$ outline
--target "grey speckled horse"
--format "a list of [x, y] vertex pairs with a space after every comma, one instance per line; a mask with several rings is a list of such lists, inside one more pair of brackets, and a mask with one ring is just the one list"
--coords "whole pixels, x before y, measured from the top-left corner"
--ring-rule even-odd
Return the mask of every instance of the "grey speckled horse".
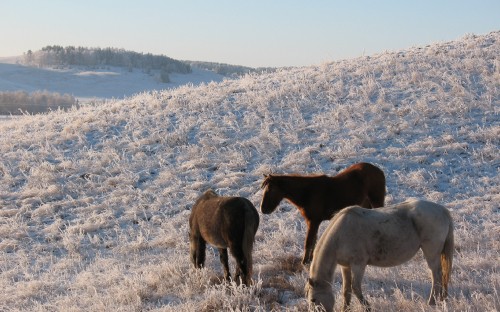
[[370, 310], [369, 304], [363, 296], [361, 289], [361, 283], [366, 266], [370, 265], [382, 267], [390, 267], [399, 265], [410, 260], [420, 248], [432, 273], [432, 287], [428, 301], [429, 305], [434, 305], [436, 300], [446, 298], [452, 265], [454, 242], [452, 219], [448, 210], [444, 207], [435, 203], [421, 200], [411, 200], [393, 206], [371, 210], [355, 206], [346, 208], [337, 214], [331, 222], [320, 239], [314, 251], [314, 255], [310, 270], [310, 275], [305, 288], [307, 298], [311, 305], [323, 306], [326, 311], [333, 311], [334, 297], [331, 284], [336, 265], [340, 265], [342, 270], [344, 303], [343, 310], [348, 309], [352, 291], [364, 306], [366, 310]]

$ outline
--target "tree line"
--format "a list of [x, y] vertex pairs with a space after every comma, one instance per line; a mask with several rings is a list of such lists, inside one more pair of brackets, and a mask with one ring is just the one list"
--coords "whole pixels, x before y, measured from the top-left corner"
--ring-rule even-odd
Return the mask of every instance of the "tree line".
[[191, 61], [186, 61], [191, 67], [195, 67], [197, 68], [209, 70], [221, 75], [228, 77], [238, 77], [243, 76], [247, 74], [254, 73], [268, 73], [275, 72], [277, 68], [265, 67], [254, 68], [238, 65], [233, 65], [221, 63], [213, 62]]
[[64, 47], [57, 45], [49, 45], [39, 50], [34, 52], [30, 50], [24, 53], [24, 65], [44, 67], [49, 66], [66, 66], [71, 65], [97, 67], [100, 66], [108, 66], [125, 67], [131, 70], [135, 68], [144, 70], [146, 72], [153, 70], [158, 70], [164, 73], [173, 73], [173, 72], [186, 74], [192, 72], [190, 65], [163, 55], [154, 55], [150, 53], [146, 54], [114, 48], [92, 48], [68, 46]]

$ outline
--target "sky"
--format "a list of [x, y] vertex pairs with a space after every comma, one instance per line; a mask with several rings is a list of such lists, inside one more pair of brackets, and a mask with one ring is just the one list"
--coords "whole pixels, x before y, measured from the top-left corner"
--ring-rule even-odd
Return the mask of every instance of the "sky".
[[458, 39], [467, 34], [483, 34], [500, 30], [500, 0], [418, 0], [413, 1], [395, 0], [359, 0], [353, 1], [321, 0], [302, 1], [290, 0], [283, 1], [261, 0], [246, 1], [234, 0], [144, 0], [140, 1], [126, 0], [115, 1], [109, 0], [0, 0], [0, 57], [21, 55], [29, 50], [36, 51], [47, 45], [120, 48], [137, 52], [165, 55], [180, 60], [207, 61], [254, 67], [304, 66], [374, 54]]

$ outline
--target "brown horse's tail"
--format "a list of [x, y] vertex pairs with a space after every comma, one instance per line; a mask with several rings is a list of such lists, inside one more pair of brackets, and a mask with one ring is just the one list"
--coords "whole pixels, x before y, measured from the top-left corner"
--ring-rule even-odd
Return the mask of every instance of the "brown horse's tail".
[[243, 236], [242, 248], [243, 250], [244, 256], [247, 262], [247, 268], [248, 272], [247, 277], [248, 280], [244, 282], [249, 284], [251, 280], [253, 264], [252, 261], [252, 253], [255, 236], [259, 223], [259, 216], [254, 206], [249, 202], [245, 210], [245, 228]]
[[441, 254], [442, 279], [442, 288], [441, 299], [445, 299], [448, 294], [448, 286], [452, 269], [452, 265], [454, 248], [454, 242], [453, 223], [454, 222], [450, 221], [448, 234]]

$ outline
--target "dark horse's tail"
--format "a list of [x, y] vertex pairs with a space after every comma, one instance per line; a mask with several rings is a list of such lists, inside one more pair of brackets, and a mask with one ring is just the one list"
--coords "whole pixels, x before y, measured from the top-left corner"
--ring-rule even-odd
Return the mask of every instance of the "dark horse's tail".
[[247, 269], [248, 271], [246, 284], [249, 285], [251, 280], [253, 264], [252, 266], [252, 253], [255, 236], [257, 230], [259, 225], [259, 217], [258, 213], [256, 209], [251, 202], [248, 201], [245, 210], [245, 223], [242, 246], [244, 256], [247, 262]]
[[441, 253], [442, 280], [442, 288], [441, 299], [445, 299], [448, 294], [448, 286], [450, 279], [451, 274], [454, 246], [453, 222], [451, 221], [449, 225], [449, 229], [448, 233], [443, 249]]

